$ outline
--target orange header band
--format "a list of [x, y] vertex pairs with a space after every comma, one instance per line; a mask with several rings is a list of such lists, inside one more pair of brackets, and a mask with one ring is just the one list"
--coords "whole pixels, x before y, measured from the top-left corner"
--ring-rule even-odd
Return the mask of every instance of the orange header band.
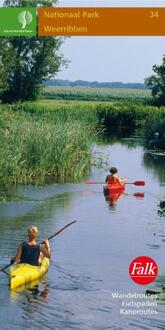
[[38, 15], [39, 22], [38, 31], [38, 35], [41, 36], [165, 36], [165, 8], [93, 8], [85, 8], [79, 7], [75, 8], [38, 8]]

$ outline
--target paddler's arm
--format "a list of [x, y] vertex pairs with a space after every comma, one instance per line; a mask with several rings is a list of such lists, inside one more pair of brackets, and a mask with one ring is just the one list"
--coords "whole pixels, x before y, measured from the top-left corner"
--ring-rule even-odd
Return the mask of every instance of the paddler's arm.
[[19, 261], [20, 257], [21, 259], [22, 251], [22, 243], [20, 243], [16, 254], [14, 258], [12, 258], [10, 262], [11, 262], [11, 264], [15, 262]]
[[126, 177], [120, 179], [123, 185], [124, 184], [126, 183]]
[[116, 181], [119, 183], [117, 184], [124, 185], [126, 181], [126, 178], [122, 178], [116, 177]]
[[51, 254], [49, 242], [46, 238], [46, 240], [44, 240], [43, 244], [40, 245], [40, 252], [42, 252], [42, 253], [45, 257], [50, 258], [51, 256]]
[[109, 175], [107, 175], [105, 179], [105, 183], [107, 183], [109, 179]]

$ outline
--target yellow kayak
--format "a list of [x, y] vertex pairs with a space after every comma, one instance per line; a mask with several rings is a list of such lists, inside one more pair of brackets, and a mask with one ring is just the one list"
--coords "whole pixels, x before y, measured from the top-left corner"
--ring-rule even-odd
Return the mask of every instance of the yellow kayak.
[[44, 257], [40, 266], [35, 266], [27, 264], [21, 264], [21, 263], [11, 266], [10, 271], [10, 288], [13, 289], [19, 286], [29, 283], [42, 277], [48, 270], [50, 262], [48, 258]]

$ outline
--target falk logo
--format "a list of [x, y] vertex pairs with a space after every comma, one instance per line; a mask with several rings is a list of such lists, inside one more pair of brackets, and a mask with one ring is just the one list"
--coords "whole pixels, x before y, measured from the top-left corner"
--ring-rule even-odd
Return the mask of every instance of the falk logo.
[[30, 11], [25, 10], [21, 12], [20, 12], [18, 16], [18, 21], [21, 25], [22, 23], [22, 29], [25, 29], [27, 25], [31, 23], [33, 19], [33, 17]]
[[158, 266], [156, 262], [151, 258], [147, 256], [141, 256], [134, 259], [133, 259], [129, 267], [129, 274], [132, 280], [136, 283], [142, 285], [146, 285], [152, 283], [155, 279], [158, 274]]

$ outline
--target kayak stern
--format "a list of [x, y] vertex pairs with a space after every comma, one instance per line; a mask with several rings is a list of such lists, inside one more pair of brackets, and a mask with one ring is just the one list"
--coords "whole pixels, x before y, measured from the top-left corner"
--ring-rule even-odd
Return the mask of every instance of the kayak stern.
[[9, 285], [12, 290], [13, 289], [19, 286], [24, 285], [40, 278], [48, 271], [49, 266], [50, 262], [48, 258], [45, 257], [42, 261], [42, 264], [39, 266], [35, 266], [28, 264], [21, 264], [21, 263], [11, 266], [9, 276], [10, 274]]

